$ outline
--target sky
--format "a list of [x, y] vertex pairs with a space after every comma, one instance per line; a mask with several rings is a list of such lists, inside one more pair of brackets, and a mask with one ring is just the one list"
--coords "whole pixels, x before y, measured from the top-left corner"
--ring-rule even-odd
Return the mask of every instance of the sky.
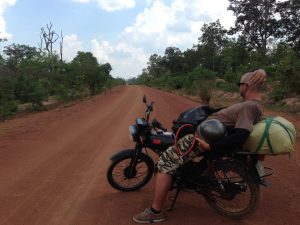
[[[111, 73], [113, 77], [121, 77], [126, 79], [138, 76], [142, 73], [142, 69], [147, 67], [147, 62], [152, 54], [164, 55], [166, 47], [178, 47], [182, 52], [198, 43], [198, 39], [201, 35], [201, 28], [203, 24], [213, 22], [219, 19], [223, 27], [230, 28], [234, 23], [235, 19], [231, 11], [227, 11], [229, 0], [102, 0], [0, 0], [0, 38], [7, 38], [8, 42], [0, 43], [1, 52], [4, 46], [12, 43], [29, 45], [33, 47], [39, 47], [41, 28], [46, 28], [51, 22], [53, 30], [63, 35], [64, 46], [63, 57], [68, 63], [76, 56], [78, 51], [92, 52], [100, 64], [110, 63], [113, 69]], [[59, 40], [53, 46], [59, 50]]]

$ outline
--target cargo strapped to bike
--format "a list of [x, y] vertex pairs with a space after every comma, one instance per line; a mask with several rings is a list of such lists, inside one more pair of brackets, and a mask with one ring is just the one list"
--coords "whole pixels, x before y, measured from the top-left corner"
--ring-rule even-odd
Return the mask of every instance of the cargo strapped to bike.
[[294, 150], [294, 146], [296, 137], [296, 132], [295, 128], [292, 123], [285, 119], [281, 117], [266, 117], [261, 121], [254, 125], [253, 130], [246, 142], [244, 146], [248, 150], [257, 154], [267, 154], [271, 155], [286, 154], [290, 153]]

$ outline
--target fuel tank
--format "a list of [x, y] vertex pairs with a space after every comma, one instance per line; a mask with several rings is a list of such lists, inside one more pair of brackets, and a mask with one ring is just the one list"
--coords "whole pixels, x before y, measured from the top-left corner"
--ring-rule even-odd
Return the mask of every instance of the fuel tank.
[[145, 147], [149, 147], [150, 148], [156, 152], [161, 152], [165, 150], [174, 144], [175, 137], [173, 133], [167, 132], [152, 132], [145, 141]]

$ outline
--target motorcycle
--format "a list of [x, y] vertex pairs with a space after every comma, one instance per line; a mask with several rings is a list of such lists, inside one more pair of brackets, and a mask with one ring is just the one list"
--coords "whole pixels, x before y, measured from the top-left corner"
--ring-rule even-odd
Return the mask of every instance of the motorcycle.
[[[203, 195], [209, 205], [221, 215], [234, 219], [240, 219], [246, 216], [255, 210], [259, 202], [260, 196], [260, 185], [269, 186], [266, 177], [272, 174], [272, 168], [263, 167], [261, 161], [264, 161], [264, 156], [251, 153], [246, 151], [241, 147], [233, 151], [217, 156], [212, 157], [204, 152], [196, 158], [180, 167], [173, 176], [173, 181], [171, 190], [175, 190], [175, 194], [171, 199], [171, 203], [169, 210], [173, 209], [178, 196], [181, 191], [188, 190]], [[112, 161], [107, 172], [107, 178], [110, 185], [117, 190], [125, 192], [134, 191], [138, 190], [147, 184], [155, 172], [155, 164], [152, 158], [148, 155], [147, 149], [151, 150], [160, 156], [166, 149], [175, 144], [175, 134], [166, 130], [160, 122], [154, 119], [150, 122], [150, 115], [153, 110], [154, 102], [148, 103], [145, 95], [143, 101], [146, 107], [144, 118], [137, 118], [134, 125], [129, 126], [129, 131], [131, 140], [136, 143], [134, 149], [125, 149], [113, 155], [110, 159]], [[207, 106], [203, 106], [202, 121], [211, 113], [215, 111], [212, 107], [207, 111]]]

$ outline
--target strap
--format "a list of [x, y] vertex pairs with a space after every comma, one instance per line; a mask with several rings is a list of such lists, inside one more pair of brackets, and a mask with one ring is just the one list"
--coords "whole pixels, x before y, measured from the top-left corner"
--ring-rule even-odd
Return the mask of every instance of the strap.
[[258, 153], [262, 146], [265, 141], [266, 138], [267, 140], [267, 142], [269, 147], [272, 154], [274, 153], [272, 147], [272, 146], [269, 139], [269, 131], [271, 124], [273, 120], [273, 117], [267, 117], [269, 118], [265, 118], [266, 125], [265, 128], [264, 132], [261, 138], [258, 146], [255, 151], [256, 155]]
[[272, 123], [274, 123], [280, 126], [288, 133], [291, 143], [294, 144], [295, 136], [295, 135], [291, 129], [286, 126], [282, 123], [278, 121], [274, 120], [274, 119], [271, 115], [270, 117], [264, 118], [266, 123], [265, 129], [261, 139], [258, 146], [255, 151], [256, 155], [258, 153], [262, 146], [265, 141], [266, 140], [271, 153], [274, 154], [274, 149], [273, 151], [272, 145], [270, 140], [269, 131]]
[[266, 125], [265, 131], [266, 130], [267, 130], [266, 133], [267, 133], [266, 135], [267, 143], [271, 153], [274, 154], [274, 153], [270, 139], [269, 131], [272, 123], [273, 121], [273, 117], [270, 117], [267, 124]]

